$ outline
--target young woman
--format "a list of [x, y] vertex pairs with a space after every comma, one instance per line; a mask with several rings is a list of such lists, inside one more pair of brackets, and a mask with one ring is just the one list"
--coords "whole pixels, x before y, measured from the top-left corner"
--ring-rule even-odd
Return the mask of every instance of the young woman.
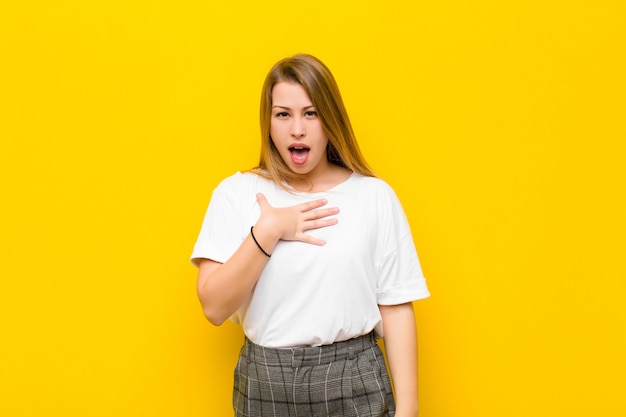
[[[360, 152], [334, 78], [326, 66], [311, 55], [298, 55], [279, 61], [269, 73], [263, 86], [260, 111], [262, 142], [259, 166], [245, 173], [237, 173], [226, 179], [215, 189], [191, 258], [198, 267], [198, 296], [208, 319], [218, 326], [229, 317], [242, 325], [246, 338], [235, 372], [233, 403], [236, 416], [417, 416], [417, 352], [416, 329], [412, 301], [429, 296], [404, 212], [392, 189], [373, 174]], [[383, 335], [395, 394], [395, 403], [385, 362], [376, 340]]]

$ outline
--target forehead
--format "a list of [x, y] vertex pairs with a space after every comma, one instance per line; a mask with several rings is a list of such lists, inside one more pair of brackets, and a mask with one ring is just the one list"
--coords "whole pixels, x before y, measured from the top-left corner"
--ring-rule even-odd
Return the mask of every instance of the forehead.
[[303, 86], [297, 83], [289, 82], [280, 82], [275, 84], [272, 90], [272, 102], [273, 106], [298, 107], [304, 107], [312, 105], [311, 99], [304, 89]]

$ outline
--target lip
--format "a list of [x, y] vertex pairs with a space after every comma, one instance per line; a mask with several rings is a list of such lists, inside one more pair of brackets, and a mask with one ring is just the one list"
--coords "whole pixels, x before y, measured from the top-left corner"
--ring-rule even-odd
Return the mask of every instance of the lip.
[[310, 150], [310, 147], [302, 143], [291, 143], [288, 148], [289, 150], [297, 148], [303, 149]]
[[288, 150], [291, 158], [291, 162], [297, 166], [301, 166], [306, 163], [310, 154], [310, 148], [306, 145], [299, 143], [294, 143], [289, 146]]

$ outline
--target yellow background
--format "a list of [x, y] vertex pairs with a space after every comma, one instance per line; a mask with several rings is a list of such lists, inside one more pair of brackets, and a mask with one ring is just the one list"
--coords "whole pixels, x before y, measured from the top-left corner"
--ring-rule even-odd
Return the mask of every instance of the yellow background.
[[0, 334], [0, 416], [229, 416], [232, 370], [242, 337], [239, 328], [230, 323], [216, 329], [204, 320], [195, 293], [195, 270], [188, 261], [212, 188], [225, 176], [256, 164], [259, 145], [257, 117], [260, 87], [267, 70], [278, 59], [301, 51], [315, 54], [328, 64], [337, 78], [366, 158], [397, 191], [408, 215], [433, 297], [416, 304], [420, 342], [421, 417], [494, 416], [616, 416], [626, 414], [625, 222], [626, 5], [622, 0], [402, 1], [229, 2], [225, 1], [23, 0], [0, 4]]

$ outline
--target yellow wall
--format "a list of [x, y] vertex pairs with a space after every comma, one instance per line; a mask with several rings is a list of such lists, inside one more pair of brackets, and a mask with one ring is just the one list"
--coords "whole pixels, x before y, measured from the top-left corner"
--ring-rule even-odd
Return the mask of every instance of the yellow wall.
[[0, 416], [229, 416], [231, 373], [242, 335], [232, 323], [215, 329], [204, 320], [195, 295], [195, 270], [187, 261], [212, 189], [222, 177], [255, 164], [258, 151], [257, 109], [261, 82], [270, 66], [281, 57], [302, 51], [318, 55], [336, 74], [365, 155], [381, 176], [394, 186], [406, 208], [433, 297], [416, 305], [420, 338], [421, 417], [610, 416], [625, 415], [625, 225], [624, 180], [626, 127], [625, 3], [621, 0], [567, 1], [365, 1], [267, 2], [111, 0], [21, 0], [0, 5], [0, 334]]

